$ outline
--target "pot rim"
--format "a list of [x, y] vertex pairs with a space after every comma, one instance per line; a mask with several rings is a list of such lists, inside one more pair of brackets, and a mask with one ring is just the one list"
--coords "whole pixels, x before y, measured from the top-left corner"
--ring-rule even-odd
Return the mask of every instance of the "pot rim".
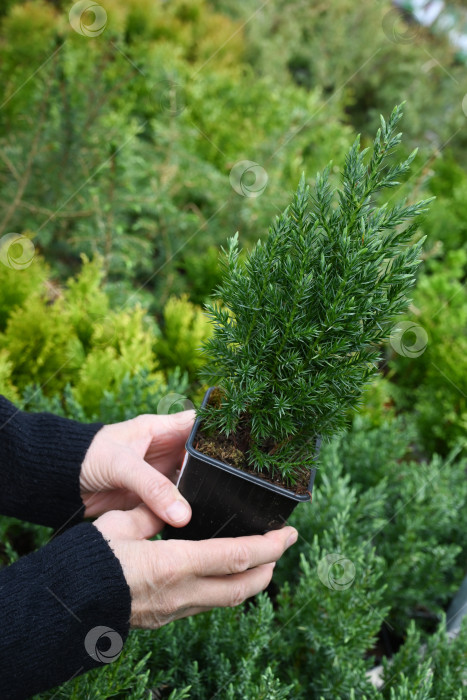
[[[311, 501], [313, 486], [316, 474], [316, 466], [310, 470], [310, 477], [307, 494], [298, 494], [290, 490], [268, 481], [264, 478], [259, 477], [227, 464], [213, 457], [204, 454], [196, 449], [193, 445], [194, 439], [201, 421], [201, 417], [197, 417], [185, 446], [187, 452], [194, 457], [201, 459], [209, 464], [255, 484], [298, 502], [304, 502]], [[216, 387], [210, 387], [206, 392], [201, 406], [205, 406], [211, 393]], [[316, 449], [319, 450], [320, 442], [319, 437], [317, 440]], [[185, 467], [185, 463], [180, 473], [180, 477]]]

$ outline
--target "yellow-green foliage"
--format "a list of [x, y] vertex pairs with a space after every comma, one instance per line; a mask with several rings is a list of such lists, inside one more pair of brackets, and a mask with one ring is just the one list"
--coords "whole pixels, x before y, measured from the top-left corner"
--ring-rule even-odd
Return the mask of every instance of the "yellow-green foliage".
[[44, 288], [45, 281], [48, 274], [48, 270], [45, 264], [39, 258], [35, 257], [29, 267], [23, 270], [17, 270], [0, 263], [0, 331], [4, 330], [7, 320], [14, 310], [32, 295], [40, 293]]
[[[235, 65], [243, 51], [244, 42], [240, 23], [212, 11], [205, 0], [193, 0], [189, 2], [173, 0], [169, 3], [155, 2], [151, 0], [107, 0], [103, 6], [106, 12], [106, 37], [125, 36], [129, 39], [155, 40], [175, 44], [180, 52], [189, 60], [208, 60], [216, 51], [216, 64]], [[68, 14], [72, 4], [64, 4], [64, 11], [57, 10], [52, 4], [43, 0], [30, 0], [14, 5], [3, 22], [9, 38], [8, 55], [15, 59], [27, 59], [48, 48], [58, 29], [69, 41], [80, 42], [80, 35], [75, 32], [68, 20]], [[94, 47], [88, 42], [87, 47], [91, 52]], [[32, 41], [23, 41], [27, 35]]]
[[169, 372], [177, 367], [190, 373], [193, 378], [203, 362], [199, 350], [210, 329], [201, 308], [188, 301], [187, 297], [171, 298], [164, 309], [165, 332], [163, 336], [156, 323], [140, 305], [124, 309], [112, 309], [104, 284], [103, 260], [97, 257], [91, 261], [83, 255], [81, 271], [62, 288], [47, 278], [49, 271], [42, 259], [37, 256], [29, 269], [19, 271], [0, 266], [0, 319], [4, 319], [0, 332], [0, 393], [15, 401], [19, 401], [28, 385], [40, 386], [43, 397], [63, 396], [68, 383], [71, 397], [87, 415], [98, 415], [104, 394], [118, 394], [127, 379], [141, 375], [146, 383], [161, 387], [167, 385], [164, 370]]
[[146, 325], [144, 310], [137, 308], [129, 312], [119, 312], [111, 313], [101, 322], [95, 325], [91, 340], [91, 350], [81, 366], [73, 393], [80, 405], [85, 407], [88, 412], [97, 411], [103, 391], [116, 391], [127, 373], [132, 376], [145, 369], [152, 372], [157, 363], [152, 351], [152, 334]]
[[[29, 384], [41, 386], [44, 396], [62, 395], [67, 384], [71, 385], [72, 396], [89, 416], [98, 410], [104, 392], [117, 392], [125, 376], [132, 377], [143, 371], [149, 382], [153, 379], [160, 383], [165, 379], [161, 371], [157, 372], [158, 362], [153, 350], [154, 339], [160, 332], [155, 322], [149, 318], [140, 306], [124, 310], [111, 310], [107, 294], [104, 290], [102, 260], [98, 258], [92, 261], [84, 257], [82, 267], [78, 275], [68, 281], [63, 289], [46, 280], [47, 268], [41, 259], [37, 257], [30, 269], [18, 271], [0, 267], [1, 294], [0, 299], [0, 317], [5, 319], [4, 328], [0, 335], [0, 392], [17, 401]], [[171, 342], [177, 342], [172, 360], [180, 358], [186, 367], [192, 369], [198, 366], [192, 345], [200, 345], [203, 338], [203, 320], [201, 310], [185, 300], [174, 300], [167, 306], [166, 317], [171, 335], [165, 347], [170, 348]], [[171, 360], [168, 348], [163, 367], [173, 370], [177, 362]]]
[[114, 348], [110, 347], [94, 349], [86, 358], [79, 372], [79, 376], [73, 390], [73, 394], [77, 401], [90, 412], [97, 411], [104, 391], [115, 390], [123, 379], [126, 373], [131, 372], [131, 368], [122, 358], [118, 356]]
[[60, 390], [66, 382], [72, 380], [84, 358], [84, 350], [75, 329], [71, 327], [66, 315], [66, 307], [62, 297], [52, 302], [45, 291], [40, 295], [34, 295], [24, 301], [23, 305], [12, 312], [4, 332], [0, 337], [0, 348], [8, 351], [9, 358], [14, 364], [12, 380], [20, 390], [30, 383], [45, 384], [48, 392]]
[[99, 333], [98, 343], [104, 344], [112, 338], [114, 333], [113, 326], [108, 324], [109, 300], [102, 286], [104, 274], [101, 258], [97, 257], [91, 262], [86, 256], [82, 256], [83, 265], [79, 275], [68, 280], [66, 287], [63, 292], [63, 297], [67, 307], [67, 315], [81, 342], [85, 348], [90, 347], [97, 329]]
[[244, 43], [240, 23], [220, 14], [214, 13], [204, 0], [192, 0], [188, 2], [181, 0], [173, 0], [169, 3], [154, 2], [154, 0], [106, 0], [105, 8], [108, 20], [106, 31], [124, 35], [130, 40], [155, 40], [175, 45], [176, 52], [191, 62], [198, 61], [204, 62], [216, 55], [216, 65], [235, 65], [242, 56]]
[[11, 381], [11, 375], [13, 367], [13, 363], [8, 358], [8, 352], [5, 350], [0, 350], [0, 394], [4, 396], [11, 401], [18, 401], [19, 397], [18, 393]]
[[187, 295], [184, 295], [180, 298], [171, 297], [165, 306], [163, 314], [164, 320], [163, 336], [155, 342], [155, 351], [162, 368], [177, 366], [182, 370], [188, 371], [191, 377], [195, 378], [197, 371], [204, 362], [200, 352], [203, 342], [209, 337], [211, 330], [206, 316], [203, 311], [188, 300]]
[[[9, 38], [8, 44], [2, 47], [3, 54], [6, 59], [10, 58], [13, 63], [20, 64], [25, 61], [48, 49], [51, 41], [57, 29], [57, 14], [52, 5], [44, 0], [33, 0], [14, 5], [9, 14], [3, 21], [4, 29]], [[25, 42], [25, 37], [29, 38]]]

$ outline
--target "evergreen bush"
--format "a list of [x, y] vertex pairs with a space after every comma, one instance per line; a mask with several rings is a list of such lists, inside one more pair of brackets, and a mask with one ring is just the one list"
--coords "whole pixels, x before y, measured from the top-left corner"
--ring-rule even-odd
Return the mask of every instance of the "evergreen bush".
[[203, 363], [203, 359], [199, 350], [202, 344], [208, 339], [211, 330], [202, 309], [189, 301], [186, 294], [179, 298], [170, 297], [163, 310], [163, 334], [155, 341], [155, 350], [158, 360], [159, 366], [164, 369], [176, 366], [187, 372], [193, 382]]
[[340, 190], [334, 191], [329, 181], [329, 169], [317, 176], [315, 192], [311, 195], [303, 176], [292, 203], [275, 222], [264, 242], [259, 241], [242, 265], [239, 260], [238, 235], [231, 239], [223, 264], [223, 280], [216, 292], [217, 302], [206, 306], [214, 327], [212, 336], [204, 343], [207, 361], [202, 370], [203, 379], [219, 385], [222, 394], [221, 405], [209, 403], [198, 412], [207, 428], [228, 435], [246, 431], [250, 438], [248, 456], [255, 469], [279, 475], [292, 486], [315, 463], [310, 442], [320, 436], [329, 437], [344, 425], [348, 409], [359, 401], [364, 384], [375, 374], [380, 351], [379, 345], [388, 335], [392, 320], [407, 306], [406, 293], [414, 283], [422, 241], [411, 243], [418, 224], [404, 225], [425, 210], [426, 201], [412, 205], [376, 206], [375, 195], [380, 191], [397, 185], [399, 177], [407, 172], [416, 152], [399, 164], [388, 165], [388, 159], [402, 138], [396, 131], [403, 110], [396, 106], [387, 124], [383, 117], [369, 159], [367, 148], [360, 152], [358, 137], [347, 155]]
[[[258, 75], [273, 75], [277, 82], [287, 85], [291, 80], [309, 91], [319, 89], [329, 102], [342, 104], [355, 129], [363, 134], [364, 139], [370, 139], [377, 127], [380, 113], [388, 113], [394, 103], [395, 95], [408, 100], [404, 130], [408, 143], [418, 145], [426, 156], [419, 164], [422, 169], [437, 147], [441, 151], [447, 143], [455, 150], [457, 161], [465, 165], [466, 142], [463, 127], [465, 117], [461, 108], [465, 91], [461, 80], [465, 66], [456, 59], [454, 47], [442, 36], [436, 36], [415, 22], [405, 10], [417, 3], [399, 2], [397, 8], [391, 0], [366, 0], [356, 3], [351, 0], [335, 0], [331, 2], [305, 3], [300, 0], [289, 0], [286, 13], [281, 0], [272, 0], [262, 9], [260, 17], [246, 23], [245, 55]], [[212, 0], [215, 6], [238, 20], [247, 21], [251, 14], [250, 0]]]
[[398, 410], [414, 410], [425, 449], [446, 454], [456, 445], [467, 446], [467, 339], [465, 332], [467, 325], [467, 294], [465, 284], [465, 272], [467, 261], [467, 251], [462, 249], [447, 251], [444, 259], [431, 260], [428, 273], [421, 275], [415, 291], [410, 315], [406, 317], [410, 323], [422, 328], [427, 337], [426, 348], [419, 356], [412, 357], [392, 352], [390, 365], [393, 371], [394, 395]]
[[[0, 318], [4, 318], [4, 327], [0, 329], [0, 393], [33, 411], [46, 410], [84, 421], [99, 420], [111, 422], [129, 418], [138, 413], [155, 413], [162, 398], [171, 393], [196, 396], [197, 389], [186, 372], [199, 365], [199, 353], [197, 347], [208, 329], [201, 310], [186, 299], [172, 299], [165, 310], [167, 330], [161, 331], [154, 319], [137, 303], [132, 307], [113, 310], [103, 284], [104, 270], [101, 258], [90, 261], [85, 258], [79, 272], [62, 286], [49, 276], [50, 271], [38, 255], [26, 270], [14, 270], [0, 264]], [[175, 354], [162, 351], [168, 344], [167, 331]]]
[[[62, 281], [78, 270], [81, 253], [103, 256], [106, 276], [121, 299], [118, 285], [127, 284], [127, 297], [136, 286], [138, 296], [160, 313], [169, 297], [193, 291], [193, 301], [205, 300], [216, 281], [208, 271], [194, 283], [184, 270], [194, 257], [200, 259], [211, 245], [217, 249], [227, 230], [240, 229], [247, 240], [255, 238], [257, 227], [266, 226], [278, 206], [282, 206], [297, 166], [315, 171], [321, 159], [340, 156], [351, 138], [350, 128], [342, 123], [342, 110], [328, 104], [325, 115], [319, 92], [308, 93], [292, 84], [281, 89], [267, 76], [258, 79], [244, 59], [245, 41], [240, 24], [218, 13], [202, 0], [190, 7], [182, 0], [175, 0], [168, 5], [122, 0], [109, 0], [105, 5], [108, 21], [104, 32], [93, 41], [74, 32], [67, 19], [70, 8], [65, 2], [14, 2], [5, 17], [0, 17], [0, 79], [4, 94], [0, 116], [0, 236], [13, 230], [32, 236], [37, 249], [45, 256]], [[241, 196], [232, 189], [228, 175], [235, 163], [249, 158], [268, 170], [269, 182], [260, 200]], [[314, 112], [319, 114], [311, 126], [300, 128]], [[31, 66], [43, 66], [31, 81]]]

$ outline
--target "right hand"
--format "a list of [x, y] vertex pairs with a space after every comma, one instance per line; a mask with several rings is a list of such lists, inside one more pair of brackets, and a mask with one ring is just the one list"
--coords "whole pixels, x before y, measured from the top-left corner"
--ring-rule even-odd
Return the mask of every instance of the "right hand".
[[156, 629], [171, 621], [209, 610], [215, 607], [232, 607], [238, 605], [266, 588], [271, 580], [275, 563], [296, 539], [297, 531], [289, 526], [260, 535], [231, 538], [222, 538], [199, 541], [177, 540], [147, 541], [162, 529], [164, 522], [150, 511], [146, 505], [142, 504], [130, 511], [109, 511], [94, 521], [94, 525], [99, 529], [119, 560], [131, 592], [131, 627]]

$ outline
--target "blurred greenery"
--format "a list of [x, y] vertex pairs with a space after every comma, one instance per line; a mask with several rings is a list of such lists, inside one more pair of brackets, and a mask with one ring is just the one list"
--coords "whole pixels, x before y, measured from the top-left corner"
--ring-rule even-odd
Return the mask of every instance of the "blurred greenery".
[[[241, 608], [218, 610], [168, 625], [155, 632], [133, 631], [118, 662], [76, 679], [40, 697], [221, 698], [380, 698], [421, 700], [466, 697], [467, 630], [451, 641], [445, 634], [445, 612], [465, 573], [467, 493], [465, 448], [467, 431], [467, 156], [465, 63], [447, 33], [421, 26], [386, 0], [264, 1], [238, 0], [102, 0], [103, 12], [70, 19], [72, 4], [61, 0], [2, 0], [0, 14], [0, 392], [28, 411], [46, 410], [80, 420], [120, 421], [144, 412], [156, 412], [163, 396], [176, 392], [198, 404], [205, 389], [196, 376], [202, 360], [198, 349], [211, 330], [201, 308], [219, 282], [218, 250], [237, 229], [245, 248], [266, 233], [272, 218], [287, 204], [303, 170], [310, 182], [329, 161], [339, 162], [358, 131], [367, 146], [380, 116], [405, 99], [404, 144], [419, 149], [410, 178], [402, 185], [409, 202], [436, 195], [417, 235], [425, 235], [424, 264], [406, 318], [413, 336], [396, 333], [386, 349], [379, 378], [368, 390], [360, 410], [349, 418], [349, 428], [323, 447], [313, 505], [299, 506], [290, 520], [300, 531], [299, 543], [279, 561], [271, 588]], [[0, 516], [0, 565], [6, 565], [49, 540], [50, 530]], [[320, 578], [318, 564], [335, 552], [351, 563], [355, 577], [344, 590], [335, 590]], [[374, 688], [366, 673], [384, 660], [384, 687]], [[246, 173], [239, 183], [234, 165], [251, 161], [260, 179]], [[35, 249], [33, 261], [22, 258], [27, 243]], [[101, 18], [100, 30], [89, 36], [92, 21]]]

